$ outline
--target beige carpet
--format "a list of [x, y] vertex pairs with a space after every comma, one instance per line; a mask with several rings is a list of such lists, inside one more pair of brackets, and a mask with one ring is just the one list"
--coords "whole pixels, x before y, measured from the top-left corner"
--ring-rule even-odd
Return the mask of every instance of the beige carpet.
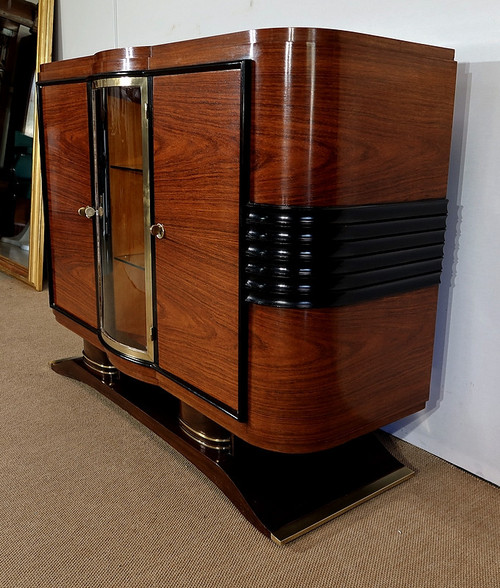
[[40, 293], [0, 273], [0, 588], [133, 587], [240, 588], [319, 588], [500, 587], [500, 490], [404, 442], [388, 439], [400, 458], [418, 473], [412, 479], [288, 545], [279, 548], [254, 529], [216, 487], [168, 445], [87, 386], [54, 374], [47, 365], [51, 359], [80, 354], [81, 341], [56, 323], [49, 308], [47, 291]]

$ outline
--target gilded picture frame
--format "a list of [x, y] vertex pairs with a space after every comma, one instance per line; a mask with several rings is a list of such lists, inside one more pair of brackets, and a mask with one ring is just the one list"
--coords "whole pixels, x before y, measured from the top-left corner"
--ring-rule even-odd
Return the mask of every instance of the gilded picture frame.
[[[40, 292], [43, 287], [44, 248], [44, 224], [42, 198], [41, 179], [40, 149], [38, 133], [38, 122], [36, 105], [34, 111], [31, 185], [30, 211], [29, 252], [27, 266], [6, 256], [0, 254], [0, 270], [25, 282]], [[52, 57], [54, 10], [54, 0], [38, 0], [38, 25], [36, 55], [36, 74], [38, 74], [40, 64], [50, 62]]]

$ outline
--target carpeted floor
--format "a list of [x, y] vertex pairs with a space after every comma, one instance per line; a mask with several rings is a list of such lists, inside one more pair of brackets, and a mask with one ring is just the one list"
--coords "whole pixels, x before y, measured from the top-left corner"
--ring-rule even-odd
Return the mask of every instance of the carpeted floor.
[[491, 588], [500, 587], [500, 490], [404, 442], [388, 437], [387, 441], [403, 462], [418, 471], [415, 477], [286, 546], [278, 547], [253, 528], [217, 488], [167, 444], [86, 385], [60, 377], [49, 369], [49, 360], [81, 354], [80, 339], [56, 323], [48, 306], [47, 291], [38, 293], [4, 274], [0, 274], [0, 588], [91, 588], [95, 587], [258, 588], [359, 588]]

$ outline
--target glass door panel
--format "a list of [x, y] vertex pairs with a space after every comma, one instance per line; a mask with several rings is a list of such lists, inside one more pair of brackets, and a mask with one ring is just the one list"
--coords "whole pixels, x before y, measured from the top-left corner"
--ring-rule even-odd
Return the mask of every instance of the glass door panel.
[[147, 79], [122, 77], [94, 81], [93, 95], [97, 201], [100, 280], [101, 333], [104, 340], [118, 351], [138, 359], [153, 360], [152, 338], [152, 305], [151, 284], [149, 178], [148, 157]]

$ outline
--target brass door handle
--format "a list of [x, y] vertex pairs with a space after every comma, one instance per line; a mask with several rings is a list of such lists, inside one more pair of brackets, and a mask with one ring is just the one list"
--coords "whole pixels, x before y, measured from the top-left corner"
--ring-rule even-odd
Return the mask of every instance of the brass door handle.
[[89, 219], [96, 215], [96, 210], [94, 207], [90, 206], [83, 206], [78, 209], [78, 214], [83, 217], [89, 218]]
[[160, 223], [155, 223], [157, 224], [153, 224], [150, 228], [150, 234], [158, 239], [163, 239], [165, 235], [165, 231], [164, 226]]

